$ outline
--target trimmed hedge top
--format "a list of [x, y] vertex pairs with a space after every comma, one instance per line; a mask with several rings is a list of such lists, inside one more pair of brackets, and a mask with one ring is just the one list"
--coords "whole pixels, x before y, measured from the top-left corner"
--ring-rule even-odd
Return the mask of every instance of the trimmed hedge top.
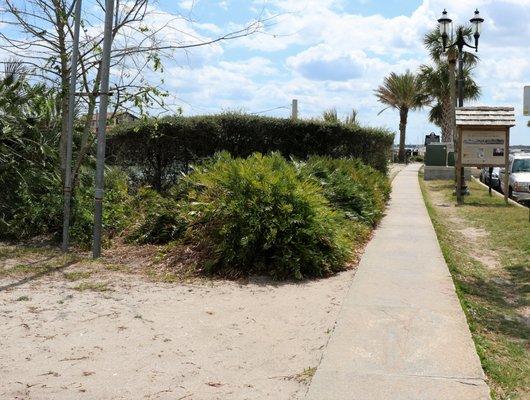
[[224, 150], [236, 157], [247, 157], [256, 151], [264, 154], [274, 151], [280, 152], [283, 156], [304, 159], [311, 155], [325, 155], [335, 157], [357, 157], [365, 163], [381, 171], [386, 171], [388, 152], [393, 143], [394, 135], [389, 130], [313, 120], [294, 120], [233, 113], [226, 114], [187, 117], [177, 116], [135, 121], [131, 124], [118, 126], [112, 129], [108, 143], [108, 153], [111, 162], [124, 166], [137, 168], [143, 179], [159, 190], [174, 182], [174, 178], [192, 162], [207, 157]]

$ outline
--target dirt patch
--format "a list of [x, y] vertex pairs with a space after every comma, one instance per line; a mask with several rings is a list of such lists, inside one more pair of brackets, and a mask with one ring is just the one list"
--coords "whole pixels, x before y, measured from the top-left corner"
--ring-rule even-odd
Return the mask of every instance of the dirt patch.
[[458, 215], [458, 208], [454, 203], [448, 202], [444, 196], [443, 192], [433, 190], [428, 193], [432, 198], [434, 204], [437, 208], [439, 213], [447, 220], [462, 237], [465, 242], [471, 248], [470, 255], [475, 259], [484, 265], [489, 268], [500, 268], [499, 255], [493, 250], [488, 247], [489, 237], [489, 233], [485, 230], [481, 228], [469, 226], [469, 223], [465, 219]]
[[488, 237], [489, 236], [488, 232], [483, 229], [479, 228], [471, 227], [467, 227], [459, 230], [460, 233], [468, 239], [473, 242], [479, 243], [480, 240]]
[[[0, 317], [0, 398], [49, 399], [192, 399], [196, 400], [231, 399], [303, 399], [313, 370], [317, 365], [334, 325], [340, 305], [354, 275], [353, 269], [330, 278], [299, 283], [278, 283], [263, 277], [250, 279], [248, 283], [204, 280], [199, 282], [174, 284], [151, 282], [136, 275], [124, 273], [99, 262], [68, 268], [68, 278], [58, 280], [59, 274], [48, 275], [12, 286], [21, 278], [10, 276], [0, 279]], [[81, 271], [93, 270], [90, 274]]]

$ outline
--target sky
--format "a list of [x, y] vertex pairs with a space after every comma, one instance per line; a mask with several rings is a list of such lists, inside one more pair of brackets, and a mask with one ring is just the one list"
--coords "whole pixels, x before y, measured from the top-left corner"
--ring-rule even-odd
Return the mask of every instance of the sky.
[[[191, 18], [190, 29], [204, 37], [212, 38], [235, 29], [257, 18], [268, 19], [261, 33], [239, 39], [192, 50], [165, 62], [165, 86], [182, 107], [185, 115], [213, 113], [225, 110], [242, 110], [246, 112], [283, 117], [289, 116], [291, 99], [298, 98], [300, 118], [318, 117], [326, 109], [336, 107], [339, 116], [346, 116], [354, 107], [362, 124], [373, 126], [382, 126], [397, 132], [399, 121], [398, 113], [391, 108], [378, 115], [383, 108], [374, 95], [374, 91], [390, 72], [416, 71], [419, 65], [430, 62], [422, 43], [423, 35], [435, 26], [444, 7], [455, 24], [467, 23], [477, 6], [485, 20], [479, 44], [480, 61], [475, 71], [475, 78], [484, 93], [478, 102], [468, 104], [515, 106], [518, 126], [512, 128], [511, 144], [530, 144], [530, 129], [526, 125], [529, 118], [522, 115], [523, 86], [530, 84], [530, 0], [465, 0], [253, 0], [160, 0], [156, 6], [162, 11]], [[428, 123], [426, 110], [410, 113], [408, 128], [407, 143], [423, 142], [424, 135], [440, 129]]]
[[[149, 0], [149, 18], [141, 23], [153, 28], [160, 28], [158, 38], [167, 43], [184, 42], [189, 44], [207, 41], [237, 30], [257, 20], [263, 21], [258, 33], [237, 39], [173, 52], [163, 60], [164, 72], [146, 74], [146, 79], [153, 84], [159, 83], [171, 95], [165, 100], [173, 112], [180, 106], [185, 115], [208, 114], [231, 110], [288, 118], [292, 99], [298, 99], [300, 118], [320, 117], [325, 109], [336, 108], [340, 117], [345, 117], [354, 108], [362, 125], [385, 127], [397, 133], [400, 118], [396, 110], [389, 109], [379, 114], [383, 107], [377, 100], [373, 92], [390, 72], [416, 71], [421, 64], [429, 63], [429, 57], [423, 46], [423, 35], [437, 26], [437, 20], [445, 7], [456, 25], [467, 23], [477, 6], [485, 20], [477, 54], [481, 58], [473, 74], [483, 93], [479, 101], [467, 105], [515, 106], [517, 126], [511, 129], [511, 144], [530, 144], [530, 128], [526, 125], [530, 118], [522, 115], [523, 87], [530, 84], [530, 0], [230, 0]], [[407, 144], [422, 143], [425, 135], [440, 129], [428, 122], [427, 109], [410, 113], [407, 131]], [[88, 31], [95, 36], [101, 34], [103, 13], [96, 0], [83, 0], [84, 12], [98, 21]], [[0, 21], [0, 28], [8, 33], [15, 28]], [[127, 7], [127, 0], [121, 0], [121, 7]], [[25, 0], [13, 0], [22, 6]], [[117, 77], [120, 71], [112, 71]]]

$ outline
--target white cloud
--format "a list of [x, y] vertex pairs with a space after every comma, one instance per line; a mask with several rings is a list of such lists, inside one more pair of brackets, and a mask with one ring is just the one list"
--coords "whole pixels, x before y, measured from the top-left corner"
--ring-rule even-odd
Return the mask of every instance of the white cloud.
[[[483, 89], [482, 104], [510, 104], [520, 108], [522, 87], [530, 82], [530, 27], [527, 22], [530, 18], [530, 0], [477, 0], [472, 3], [459, 0], [424, 0], [412, 14], [393, 17], [345, 12], [345, 2], [341, 0], [268, 0], [264, 17], [279, 14], [264, 34], [254, 35], [221, 45], [227, 52], [218, 52], [198, 68], [187, 68], [172, 72], [171, 87], [195, 108], [187, 107], [187, 112], [213, 112], [222, 108], [241, 108], [252, 111], [284, 107], [271, 113], [287, 117], [291, 98], [299, 98], [301, 115], [305, 117], [320, 115], [323, 109], [335, 106], [342, 115], [354, 108], [358, 109], [361, 120], [368, 124], [386, 126], [397, 131], [398, 115], [390, 110], [378, 116], [381, 107], [372, 92], [389, 72], [415, 71], [419, 65], [430, 61], [422, 43], [424, 34], [434, 27], [441, 11], [446, 7], [456, 24], [465, 23], [472, 17], [474, 9], [478, 6], [485, 21], [478, 54], [481, 59], [476, 70], [476, 79]], [[436, 128], [428, 124], [425, 111], [410, 114], [409, 137], [414, 140]], [[526, 127], [520, 126], [514, 129], [514, 142], [530, 142], [530, 135]], [[263, 0], [256, 0], [252, 5], [260, 13]], [[237, 54], [238, 61], [224, 58], [227, 53]]]
[[179, 0], [179, 5], [182, 9], [186, 10], [190, 10], [195, 6], [198, 1], [199, 0], [181, 0], [180, 2]]

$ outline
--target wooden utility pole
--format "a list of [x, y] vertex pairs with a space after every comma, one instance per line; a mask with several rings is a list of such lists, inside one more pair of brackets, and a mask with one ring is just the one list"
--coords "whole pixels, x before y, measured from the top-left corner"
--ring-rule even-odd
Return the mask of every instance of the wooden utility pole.
[[293, 120], [297, 120], [298, 118], [298, 101], [297, 99], [293, 99], [292, 102], [291, 115], [291, 119]]

